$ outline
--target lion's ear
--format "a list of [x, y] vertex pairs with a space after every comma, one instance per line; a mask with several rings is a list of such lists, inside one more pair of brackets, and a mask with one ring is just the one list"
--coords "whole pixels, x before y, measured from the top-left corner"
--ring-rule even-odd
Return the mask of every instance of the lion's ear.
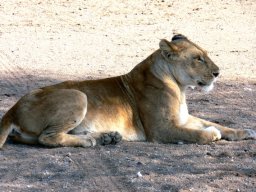
[[164, 51], [168, 51], [175, 52], [179, 50], [179, 48], [175, 45], [173, 44], [175, 43], [170, 42], [165, 39], [162, 39], [159, 44], [161, 50]]
[[177, 34], [172, 37], [172, 41], [179, 40], [187, 40], [187, 37], [181, 34]]
[[172, 58], [170, 57], [174, 55], [179, 51], [179, 49], [175, 44], [164, 39], [162, 39], [159, 44], [159, 46], [161, 50], [163, 55], [168, 58]]

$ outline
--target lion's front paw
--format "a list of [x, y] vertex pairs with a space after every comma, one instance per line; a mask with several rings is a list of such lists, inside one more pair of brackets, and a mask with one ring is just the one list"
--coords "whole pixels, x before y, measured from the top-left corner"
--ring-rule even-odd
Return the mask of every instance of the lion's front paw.
[[101, 143], [102, 145], [115, 144], [121, 141], [122, 140], [122, 136], [117, 132], [111, 132], [107, 133], [104, 133], [101, 138]]
[[212, 133], [212, 141], [216, 141], [221, 139], [221, 133], [218, 129], [213, 126], [209, 126], [211, 127], [207, 127], [206, 129], [203, 129], [208, 132]]
[[256, 138], [256, 131], [255, 131], [251, 129], [245, 129], [244, 132], [245, 130], [245, 135], [244, 139], [251, 139], [255, 140]]

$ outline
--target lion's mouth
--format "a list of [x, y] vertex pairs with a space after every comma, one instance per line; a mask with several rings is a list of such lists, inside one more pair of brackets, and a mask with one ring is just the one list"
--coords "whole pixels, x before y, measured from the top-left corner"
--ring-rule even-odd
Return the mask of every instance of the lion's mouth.
[[206, 83], [201, 81], [197, 81], [197, 85], [201, 87], [206, 86], [208, 85]]
[[203, 81], [197, 81], [197, 85], [205, 92], [208, 92], [212, 90], [214, 85], [213, 86], [213, 82], [211, 83], [210, 84]]

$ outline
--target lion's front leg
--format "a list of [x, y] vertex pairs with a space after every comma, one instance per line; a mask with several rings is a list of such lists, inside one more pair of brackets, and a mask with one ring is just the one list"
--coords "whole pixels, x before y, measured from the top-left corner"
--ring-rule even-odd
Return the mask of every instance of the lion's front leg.
[[149, 114], [147, 114], [149, 118], [145, 118], [143, 122], [147, 139], [148, 141], [152, 141], [162, 143], [176, 143], [181, 142], [190, 143], [207, 144], [221, 139], [221, 133], [218, 129], [213, 126], [210, 126], [204, 129], [202, 129], [202, 125], [199, 121], [195, 122], [194, 120], [193, 124], [193, 128], [189, 124], [180, 124], [175, 121], [175, 119], [169, 119], [166, 117], [162, 117], [164, 116], [159, 117], [153, 116], [148, 113]]
[[[150, 100], [150, 102], [144, 100], [140, 102], [140, 115], [144, 128], [147, 140], [162, 143], [175, 143], [180, 142], [206, 144], [221, 139], [221, 133], [218, 129], [213, 126], [208, 126], [204, 127], [203, 122], [199, 120], [195, 119], [189, 115], [187, 111], [185, 101], [182, 106], [179, 100], [174, 96], [164, 92], [164, 94], [158, 99]], [[164, 98], [167, 102], [163, 102]]]
[[197, 127], [203, 129], [215, 128], [220, 131], [221, 137], [221, 139], [231, 140], [232, 141], [250, 139], [256, 139], [256, 131], [255, 131], [251, 129], [235, 129], [226, 127], [212, 122], [208, 121], [192, 116], [190, 116], [188, 121], [187, 126], [193, 128], [193, 127]]
[[240, 130], [229, 128], [207, 121], [191, 116], [189, 116], [187, 123], [181, 124], [176, 120], [174, 115], [170, 120], [165, 116], [157, 116], [151, 115], [148, 112], [143, 122], [147, 139], [147, 140], [152, 141], [163, 143], [176, 143], [180, 141], [190, 143], [207, 144], [221, 139], [234, 140], [252, 139], [256, 139], [256, 132], [252, 130]]
[[158, 127], [156, 128], [160, 131], [158, 133], [156, 130], [151, 128], [151, 131], [147, 132], [147, 140], [162, 143], [177, 143], [181, 142], [190, 143], [207, 144], [221, 139], [221, 135], [219, 130], [214, 127], [209, 127], [205, 129], [192, 129], [188, 127], [184, 126], [180, 126], [170, 125], [171, 126], [166, 126]]

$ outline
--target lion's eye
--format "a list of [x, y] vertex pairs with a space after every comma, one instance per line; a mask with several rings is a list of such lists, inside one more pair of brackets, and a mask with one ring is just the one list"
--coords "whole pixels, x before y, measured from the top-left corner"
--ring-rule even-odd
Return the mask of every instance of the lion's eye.
[[202, 63], [206, 62], [205, 61], [203, 57], [199, 56], [195, 57], [194, 59]]

